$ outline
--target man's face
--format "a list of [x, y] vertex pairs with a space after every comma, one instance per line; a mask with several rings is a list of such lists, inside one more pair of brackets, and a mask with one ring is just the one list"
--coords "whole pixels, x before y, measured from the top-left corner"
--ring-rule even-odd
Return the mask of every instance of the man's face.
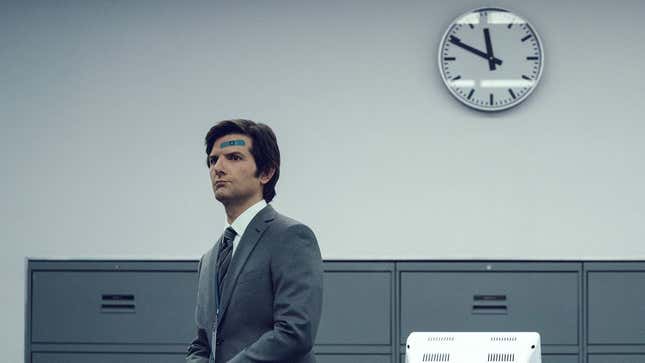
[[256, 177], [256, 163], [250, 151], [252, 145], [252, 141], [249, 136], [238, 134], [229, 134], [221, 137], [215, 140], [213, 147], [209, 156], [210, 171], [210, 175], [212, 186], [216, 199], [224, 204], [242, 205], [253, 199], [262, 198], [264, 178]]

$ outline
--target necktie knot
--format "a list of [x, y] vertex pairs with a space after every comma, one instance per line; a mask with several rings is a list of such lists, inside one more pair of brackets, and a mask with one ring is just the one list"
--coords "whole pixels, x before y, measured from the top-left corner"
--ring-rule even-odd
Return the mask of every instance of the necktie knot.
[[223, 242], [228, 243], [232, 242], [237, 234], [233, 228], [229, 227], [227, 227], [224, 232], [223, 237]]

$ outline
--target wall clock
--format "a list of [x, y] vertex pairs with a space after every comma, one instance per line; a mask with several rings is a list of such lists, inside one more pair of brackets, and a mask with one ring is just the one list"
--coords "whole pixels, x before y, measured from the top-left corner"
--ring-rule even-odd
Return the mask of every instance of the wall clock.
[[465, 105], [481, 111], [501, 111], [517, 105], [526, 99], [536, 87], [541, 77], [544, 63], [544, 52], [538, 34], [525, 18], [506, 10], [498, 8], [484, 8], [471, 11], [460, 16], [451, 23], [444, 35], [440, 44], [438, 59], [439, 67], [444, 83], [453, 95]]

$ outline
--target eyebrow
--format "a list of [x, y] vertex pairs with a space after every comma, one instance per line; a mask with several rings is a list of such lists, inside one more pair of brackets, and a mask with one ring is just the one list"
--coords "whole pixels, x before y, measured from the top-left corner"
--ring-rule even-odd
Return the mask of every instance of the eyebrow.
[[213, 159], [217, 159], [221, 156], [226, 156], [224, 157], [231, 155], [236, 155], [243, 158], [246, 158], [245, 154], [239, 151], [233, 151], [229, 152], [223, 152], [220, 154], [212, 154], [207, 156], [207, 165], [209, 165]]
[[241, 151], [237, 150], [233, 150], [229, 151], [226, 150], [219, 153], [209, 155], [208, 158], [215, 157], [233, 155], [237, 155], [244, 156], [244, 153]]

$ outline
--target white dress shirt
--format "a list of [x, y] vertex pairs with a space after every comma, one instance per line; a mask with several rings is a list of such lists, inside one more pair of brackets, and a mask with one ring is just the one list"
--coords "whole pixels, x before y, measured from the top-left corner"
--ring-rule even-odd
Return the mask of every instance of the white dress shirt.
[[253, 205], [248, 208], [233, 221], [230, 225], [225, 221], [226, 227], [230, 227], [237, 233], [233, 241], [233, 249], [231, 254], [231, 258], [232, 257], [243, 234], [253, 218], [257, 215], [257, 213], [261, 210], [267, 205], [266, 201], [263, 198], [262, 200]]

